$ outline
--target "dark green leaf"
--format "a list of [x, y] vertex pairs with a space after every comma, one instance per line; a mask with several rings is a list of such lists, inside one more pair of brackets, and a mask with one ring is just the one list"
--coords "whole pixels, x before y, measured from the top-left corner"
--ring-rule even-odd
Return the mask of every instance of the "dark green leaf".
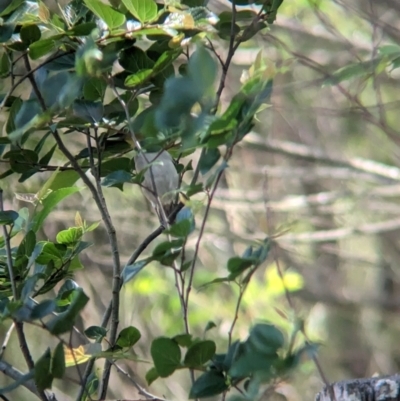
[[113, 172], [120, 171], [120, 170], [125, 171], [129, 173], [132, 169], [131, 165], [131, 161], [129, 158], [125, 157], [117, 157], [119, 158], [114, 158], [110, 160], [105, 161], [101, 166], [101, 176], [106, 176]]
[[212, 329], [213, 328], [217, 327], [217, 325], [212, 321], [208, 321], [204, 331], [206, 332]]
[[189, 399], [198, 398], [202, 398], [211, 397], [222, 393], [229, 388], [228, 384], [226, 383], [226, 379], [222, 373], [215, 371], [208, 371], [201, 375], [195, 382], [190, 390]]
[[149, 385], [157, 379], [159, 378], [159, 375], [157, 371], [153, 366], [150, 370], [148, 370], [145, 376], [147, 384]]
[[214, 342], [210, 340], [205, 340], [196, 343], [191, 346], [190, 347], [187, 352], [184, 359], [184, 364], [189, 367], [193, 368], [200, 367], [210, 360], [214, 355], [216, 350], [216, 346]]
[[181, 352], [179, 347], [177, 343], [173, 340], [165, 337], [161, 337], [154, 340], [151, 345], [151, 354], [156, 370], [160, 377], [167, 377], [171, 375], [180, 365], [181, 356]]
[[221, 156], [220, 151], [216, 148], [214, 149], [205, 149], [202, 153], [199, 163], [199, 166], [200, 172], [203, 176], [204, 175], [211, 170], [212, 167], [217, 163]]
[[116, 344], [122, 348], [129, 348], [133, 346], [141, 337], [141, 335], [138, 329], [132, 326], [125, 328], [119, 333], [116, 343]]
[[125, 284], [134, 278], [151, 260], [152, 259], [143, 259], [145, 260], [138, 261], [131, 265], [125, 266], [122, 272], [122, 279], [124, 284]]
[[3, 43], [8, 41], [12, 36], [15, 28], [15, 24], [9, 23], [5, 23], [4, 25], [0, 25], [0, 43]]
[[124, 170], [118, 170], [120, 171], [115, 171], [110, 174], [109, 174], [102, 180], [101, 185], [105, 187], [117, 187], [121, 189], [124, 183], [131, 183], [132, 181], [132, 174]]
[[16, 116], [20, 109], [23, 103], [23, 102], [20, 98], [16, 98], [13, 102], [11, 107], [9, 111], [9, 115], [6, 126], [6, 130], [7, 134], [9, 134], [14, 131], [16, 130], [15, 120]]
[[8, 211], [0, 211], [0, 225], [10, 225], [14, 223], [17, 219], [19, 216], [17, 212], [10, 210]]
[[57, 316], [50, 320], [47, 324], [48, 329], [51, 334], [58, 335], [70, 331], [73, 327], [75, 319], [78, 314], [85, 306], [89, 299], [84, 293], [82, 289], [78, 288], [72, 292], [72, 298], [71, 302], [66, 311], [62, 312]]
[[54, 351], [51, 366], [51, 373], [54, 378], [62, 379], [64, 375], [65, 371], [65, 362], [64, 347], [63, 342], [60, 341], [57, 345]]
[[103, 79], [95, 77], [91, 77], [84, 85], [83, 90], [83, 94], [86, 100], [92, 101], [103, 100], [107, 85], [105, 81]]
[[32, 25], [24, 25], [21, 29], [20, 33], [20, 37], [23, 42], [29, 46], [31, 44], [41, 39], [41, 32], [38, 26], [34, 24], [30, 24]]
[[179, 346], [184, 347], [189, 347], [192, 343], [192, 335], [190, 334], [181, 334], [173, 337], [173, 340], [177, 342]]
[[51, 364], [51, 355], [50, 348], [47, 349], [41, 358], [35, 363], [34, 374], [34, 378], [36, 386], [39, 390], [44, 390], [52, 387], [53, 377], [50, 370]]
[[272, 325], [268, 324], [256, 324], [252, 329], [249, 337], [247, 341], [255, 350], [261, 354], [266, 355], [275, 355], [278, 349], [280, 349], [284, 344], [284, 338], [282, 332]]
[[132, 73], [136, 73], [140, 71], [145, 70], [152, 69], [154, 65], [154, 61], [149, 58], [145, 52], [141, 49], [134, 46], [122, 52], [118, 61], [121, 66], [126, 70]]
[[104, 111], [102, 102], [94, 102], [86, 100], [76, 100], [73, 105], [73, 111], [75, 116], [82, 118], [93, 124], [94, 123], [99, 123], [102, 119]]
[[75, 26], [67, 31], [66, 32], [67, 35], [76, 36], [85, 36], [90, 35], [90, 34], [96, 27], [96, 23], [94, 22], [84, 22], [86, 23], [81, 23]]
[[39, 303], [40, 304], [34, 306], [31, 313], [31, 319], [33, 320], [37, 319], [41, 319], [55, 311], [56, 307], [56, 304], [54, 300], [46, 300]]
[[98, 326], [90, 326], [89, 328], [84, 331], [85, 335], [90, 339], [92, 339], [99, 343], [100, 343], [107, 334], [107, 330], [105, 328]]
[[236, 257], [229, 258], [227, 267], [229, 272], [234, 276], [236, 277], [244, 271], [250, 267], [255, 264], [255, 259], [251, 258], [248, 259], [239, 257], [236, 256]]
[[178, 256], [180, 254], [181, 248], [185, 240], [183, 237], [179, 239], [170, 241], [166, 241], [162, 243], [157, 245], [153, 252], [152, 259], [156, 260], [165, 265], [169, 266]]
[[[189, 218], [181, 218], [180, 221], [176, 221], [168, 230], [165, 230], [165, 233], [171, 234], [173, 237], [182, 238], [186, 238], [194, 229], [194, 222], [193, 215], [187, 217]], [[191, 211], [189, 210], [191, 209], [187, 208], [185, 209]]]

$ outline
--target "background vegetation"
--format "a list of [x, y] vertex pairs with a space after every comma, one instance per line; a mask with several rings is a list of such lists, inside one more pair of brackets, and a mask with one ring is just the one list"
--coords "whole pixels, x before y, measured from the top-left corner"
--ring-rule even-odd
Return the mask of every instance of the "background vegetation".
[[[88, 152], [87, 127], [75, 118], [92, 118], [92, 136], [96, 131], [98, 107], [83, 102], [71, 107], [81, 88], [68, 74], [63, 82], [35, 74], [40, 90], [46, 92], [51, 113], [42, 113], [40, 102], [25, 74], [56, 51], [61, 40], [64, 49], [80, 55], [72, 64], [79, 75], [92, 80], [86, 87], [85, 101], [110, 103], [130, 75], [132, 91], [140, 101], [130, 101], [131, 115], [150, 106], [148, 97], [139, 93], [151, 83], [152, 101], [165, 116], [189, 114], [179, 99], [187, 100], [194, 86], [176, 83], [160, 94], [171, 64], [204, 87], [193, 103], [199, 102], [197, 127], [165, 122], [166, 137], [156, 139], [164, 145], [180, 140], [185, 150], [181, 164], [203, 165], [199, 180], [207, 187], [219, 177], [208, 214], [208, 195], [189, 186], [195, 174], [190, 170], [183, 178], [197, 226], [191, 234], [191, 213], [184, 214], [177, 238], [185, 238], [186, 261], [193, 260], [205, 213], [207, 222], [200, 241], [187, 316], [192, 337], [215, 342], [218, 355], [227, 352], [234, 340], [251, 343], [261, 333], [279, 356], [281, 371], [274, 365], [274, 375], [262, 376], [269, 369], [240, 364], [253, 379], [253, 387], [232, 391], [214, 398], [238, 396], [249, 399], [285, 398], [289, 400], [310, 400], [325, 382], [399, 371], [398, 326], [396, 318], [399, 306], [399, 209], [398, 92], [400, 51], [399, 6], [395, 1], [310, 1], [282, 2], [273, 26], [253, 25], [261, 5], [236, 0], [237, 27], [232, 27], [232, 3], [210, 0], [206, 7], [213, 12], [196, 25], [197, 19], [181, 12], [195, 26], [175, 25], [177, 57], [170, 46], [160, 71], [154, 67], [157, 57], [137, 67], [126, 51], [119, 76], [104, 94], [102, 81], [113, 58], [99, 57], [102, 37], [80, 42], [82, 35], [90, 39], [92, 20], [71, 21], [65, 36], [45, 42], [47, 33], [31, 27], [44, 24], [49, 15], [71, 18], [54, 3], [19, 3], [17, 18], [1, 3], [3, 23], [1, 30], [2, 157], [0, 167], [4, 209], [19, 211], [23, 229], [31, 215], [34, 238], [22, 231], [12, 238], [17, 266], [28, 267], [33, 245], [38, 241], [63, 242], [73, 254], [64, 255], [65, 272], [52, 282], [48, 274], [46, 295], [36, 293], [42, 282], [27, 281], [34, 270], [18, 282], [17, 298], [33, 297], [42, 304], [38, 310], [26, 302], [6, 305], [4, 299], [11, 296], [6, 247], [0, 255], [3, 280], [1, 336], [8, 341], [0, 363], [8, 363], [24, 373], [29, 371], [20, 350], [19, 327], [7, 337], [11, 322], [22, 323], [36, 370], [40, 389], [49, 386], [39, 378], [55, 376], [52, 389], [58, 400], [77, 399], [85, 369], [84, 364], [68, 367], [65, 373], [52, 370], [48, 347], [57, 362], [64, 342], [88, 355], [100, 355], [98, 347], [88, 348], [89, 339], [63, 326], [60, 336], [55, 326], [73, 321], [80, 332], [99, 325], [112, 297], [115, 269], [107, 225], [94, 223], [104, 220], [86, 184], [68, 171], [49, 171], [54, 166], [69, 167], [48, 118], [54, 118], [64, 143], [86, 170], [98, 158]], [[118, 370], [113, 364], [107, 399], [152, 399], [150, 393], [168, 399], [187, 399], [193, 384], [187, 368], [147, 385], [145, 376], [155, 361], [151, 351], [154, 340], [186, 333], [174, 271], [159, 262], [168, 255], [155, 246], [169, 241], [163, 233], [144, 250], [139, 260], [150, 258], [148, 264], [120, 290], [119, 329], [106, 337], [119, 336], [124, 328], [134, 327], [142, 334], [138, 343], [135, 329], [126, 330], [119, 350], [114, 349]], [[115, 172], [132, 170], [122, 161], [102, 171], [110, 181], [101, 187], [117, 236], [122, 268], [128, 262], [130, 275], [144, 266], [130, 263], [132, 255], [160, 223], [130, 178]], [[221, 94], [217, 116], [239, 102], [237, 95], [248, 81], [256, 85], [253, 108], [234, 116], [242, 125], [254, 116], [254, 126], [246, 125], [243, 132], [250, 131], [227, 153], [232, 143], [232, 114], [194, 144], [183, 140], [208, 123], [207, 117], [213, 114], [212, 95]], [[249, 34], [233, 55], [226, 72], [215, 54], [225, 63], [230, 54], [232, 32], [238, 35]], [[127, 119], [118, 100], [103, 112], [123, 126]], [[16, 400], [32, 400], [32, 392], [21, 386], [4, 395]], [[235, 267], [246, 272], [232, 282], [207, 283], [230, 274]], [[31, 153], [9, 152], [18, 140], [25, 149], [41, 150], [39, 161]], [[103, 340], [103, 350], [109, 348], [99, 327], [87, 333], [93, 343]], [[114, 158], [131, 149], [125, 144], [110, 147], [106, 157]], [[104, 388], [104, 357], [95, 363], [100, 386]], [[186, 46], [180, 40], [195, 36], [207, 47]], [[14, 214], [2, 215], [8, 229], [21, 223]], [[248, 246], [259, 250], [258, 258], [246, 262]], [[229, 157], [228, 167], [215, 154], [216, 145]], [[186, 368], [210, 365], [195, 352], [196, 366], [186, 363]], [[5, 96], [21, 77], [26, 79], [7, 100]], [[61, 320], [51, 314], [56, 309], [70, 311]], [[6, 375], [1, 375], [2, 388], [16, 382]], [[285, 337], [281, 349], [279, 332], [264, 323], [273, 323]], [[279, 2], [265, 2], [269, 16]], [[187, 65], [187, 52], [202, 56]], [[203, 342], [203, 352], [213, 354], [213, 345]], [[67, 364], [75, 365], [78, 356], [67, 355]], [[38, 265], [53, 264], [41, 254]], [[118, 13], [108, 23], [118, 28]], [[11, 42], [14, 31], [19, 34], [18, 45]], [[48, 301], [63, 293], [56, 305]], [[182, 337], [180, 345], [189, 345], [188, 337]], [[206, 158], [201, 148], [213, 149]], [[18, 96], [26, 102], [22, 113]], [[192, 6], [203, 2], [181, 1]], [[74, 281], [65, 281], [72, 270]], [[180, 10], [179, 1], [169, 5]], [[124, 183], [122, 192], [113, 186]], [[84, 250], [86, 241], [95, 244]], [[22, 56], [29, 47], [29, 59]], [[249, 283], [244, 277], [252, 271]], [[154, 51], [164, 55], [165, 48]]]

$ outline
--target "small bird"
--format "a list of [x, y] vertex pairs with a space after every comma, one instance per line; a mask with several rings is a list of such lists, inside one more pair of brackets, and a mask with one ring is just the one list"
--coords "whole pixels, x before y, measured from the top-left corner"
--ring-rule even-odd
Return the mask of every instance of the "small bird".
[[[167, 151], [163, 150], [159, 152], [144, 152], [140, 151], [134, 158], [136, 171], [139, 172], [145, 169], [142, 185], [144, 196], [150, 201], [156, 212], [159, 218], [161, 223], [167, 223], [166, 219], [173, 210], [177, 203], [177, 190], [179, 187], [179, 176], [171, 156]], [[162, 205], [162, 211], [160, 207]]]

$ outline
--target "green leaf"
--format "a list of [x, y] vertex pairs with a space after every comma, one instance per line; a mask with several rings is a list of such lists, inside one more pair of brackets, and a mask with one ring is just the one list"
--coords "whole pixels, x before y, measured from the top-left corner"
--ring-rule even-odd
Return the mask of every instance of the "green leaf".
[[51, 363], [51, 374], [54, 378], [61, 379], [63, 378], [65, 371], [65, 362], [64, 347], [63, 342], [60, 341], [57, 345], [53, 353], [53, 357]]
[[179, 346], [184, 347], [188, 347], [192, 345], [192, 335], [190, 334], [180, 334], [173, 337], [173, 340], [177, 342]]
[[121, 189], [122, 191], [123, 184], [126, 183], [131, 183], [132, 181], [132, 174], [124, 170], [118, 170], [120, 171], [115, 171], [109, 174], [102, 180], [101, 185], [105, 187], [117, 187]]
[[38, 26], [34, 24], [31, 25], [25, 25], [21, 28], [20, 35], [22, 41], [29, 46], [31, 44], [41, 39], [41, 32]]
[[66, 170], [62, 171], [56, 171], [50, 178], [46, 183], [48, 189], [54, 192], [58, 191], [59, 189], [72, 187], [80, 177], [78, 173], [74, 170]]
[[84, 293], [81, 288], [76, 288], [72, 293], [72, 298], [71, 302], [66, 311], [62, 312], [57, 316], [49, 321], [46, 325], [51, 334], [58, 335], [62, 334], [69, 331], [73, 328], [75, 319], [79, 312], [84, 308], [87, 303], [89, 299]]
[[104, 112], [103, 104], [99, 101], [95, 102], [86, 100], [76, 100], [73, 104], [73, 111], [74, 115], [88, 121], [92, 124], [99, 123], [102, 119]]
[[84, 85], [83, 90], [83, 94], [86, 100], [95, 101], [100, 100], [102, 101], [104, 97], [107, 86], [106, 82], [103, 79], [95, 77], [91, 77]]
[[53, 377], [50, 370], [51, 364], [51, 355], [50, 348], [48, 348], [39, 360], [35, 362], [34, 373], [34, 378], [36, 386], [39, 390], [44, 390], [52, 387]]
[[152, 259], [143, 259], [145, 260], [138, 261], [131, 265], [129, 265], [125, 266], [122, 272], [122, 279], [124, 284], [125, 284], [134, 278], [151, 260]]
[[56, 237], [56, 241], [60, 244], [64, 244], [68, 245], [71, 244], [75, 244], [81, 240], [83, 235], [83, 231], [82, 227], [72, 227], [68, 229], [60, 231], [57, 235]]
[[153, 382], [160, 377], [155, 367], [152, 367], [152, 368], [148, 370], [145, 376], [148, 385], [149, 385]]
[[54, 300], [45, 300], [40, 303], [39, 304], [34, 306], [31, 313], [31, 319], [33, 320], [37, 319], [41, 319], [55, 311], [56, 307], [56, 304]]
[[9, 134], [14, 131], [16, 130], [15, 119], [23, 103], [23, 102], [20, 98], [16, 98], [13, 102], [11, 107], [9, 111], [9, 115], [6, 126], [6, 133]]
[[[10, 58], [6, 52], [5, 51], [1, 57], [0, 64], [0, 77], [3, 78], [7, 77], [10, 72], [10, 67], [11, 65]], [[7, 138], [1, 138], [3, 140]]]
[[208, 321], [206, 326], [204, 330], [206, 332], [212, 329], [213, 328], [217, 327], [217, 325], [212, 321]]
[[188, 350], [186, 354], [184, 359], [184, 363], [187, 367], [194, 368], [200, 367], [203, 365], [213, 357], [216, 351], [216, 346], [214, 342], [210, 340], [205, 340], [196, 343], [191, 346]]
[[232, 278], [236, 277], [244, 271], [256, 263], [254, 258], [243, 258], [236, 256], [229, 259], [227, 267], [229, 272], [231, 273], [230, 278], [232, 274]]
[[125, 23], [125, 16], [121, 13], [108, 5], [105, 4], [98, 0], [84, 0], [84, 2], [89, 9], [97, 16], [104, 21], [110, 30], [120, 27], [121, 25]]
[[67, 250], [65, 246], [52, 243], [53, 242], [42, 242], [38, 244], [43, 244], [41, 252], [37, 258], [36, 257], [36, 262], [43, 265], [47, 265], [48, 263], [53, 262], [56, 266], [60, 264], [56, 262], [61, 262], [63, 257]]
[[148, 57], [148, 55], [141, 49], [137, 47], [133, 46], [128, 49], [122, 52], [118, 61], [121, 66], [126, 70], [132, 73], [137, 73], [140, 71], [145, 70], [152, 69], [154, 65], [154, 61]]
[[[163, 232], [170, 234], [174, 237], [181, 238], [185, 238], [195, 229], [193, 215], [190, 208], [185, 207], [180, 210], [178, 214], [175, 223], [168, 229]], [[183, 214], [179, 215], [183, 210]]]
[[177, 343], [171, 339], [165, 337], [161, 337], [153, 340], [151, 347], [151, 354], [156, 370], [160, 377], [167, 377], [171, 375], [180, 365], [181, 356], [181, 352], [179, 347]]
[[124, 84], [129, 87], [133, 87], [138, 86], [144, 83], [149, 80], [152, 76], [153, 74], [153, 70], [151, 69], [146, 69], [144, 70], [138, 71], [137, 73], [130, 75], [125, 79]]
[[34, 60], [35, 60], [48, 54], [54, 51], [57, 48], [59, 41], [51, 38], [47, 38], [49, 39], [44, 39], [37, 41], [33, 43], [29, 46], [29, 57]]
[[13, 0], [11, 1], [3, 1], [0, 6], [0, 18], [9, 14], [13, 11], [20, 7], [24, 1], [25, 0]]
[[121, 0], [130, 13], [138, 20], [142, 23], [145, 23], [157, 18], [158, 11], [157, 10], [157, 6], [154, 0]]
[[7, 23], [3, 25], [0, 25], [0, 43], [3, 43], [8, 41], [12, 36], [15, 28], [15, 24], [11, 23]]
[[99, 343], [100, 343], [107, 334], [107, 330], [103, 327], [97, 326], [91, 326], [83, 332], [89, 339], [92, 339]]
[[226, 379], [222, 373], [217, 371], [208, 371], [201, 375], [195, 382], [190, 390], [189, 399], [211, 397], [222, 393], [229, 388], [228, 384], [226, 383]]
[[20, 215], [16, 212], [11, 210], [7, 211], [0, 211], [0, 225], [10, 225], [14, 223], [17, 219], [19, 216]]
[[70, 187], [68, 188], [62, 188], [54, 191], [49, 194], [42, 202], [42, 206], [43, 206], [42, 210], [35, 215], [30, 225], [30, 229], [36, 233], [41, 227], [43, 223], [46, 218], [59, 202], [71, 195], [81, 190], [77, 187]]
[[90, 34], [96, 27], [96, 23], [94, 22], [84, 22], [86, 23], [81, 23], [66, 31], [66, 34], [72, 36], [85, 36], [90, 35]]
[[181, 248], [185, 240], [184, 237], [176, 240], [168, 241], [163, 242], [157, 245], [153, 252], [152, 257], [153, 260], [156, 260], [165, 265], [169, 266], [178, 256], [180, 254]]
[[215, 148], [213, 149], [206, 149], [202, 152], [201, 157], [199, 163], [199, 169], [201, 174], [204, 175], [211, 170], [212, 167], [217, 163], [221, 156], [219, 149]]
[[282, 332], [274, 326], [269, 324], [256, 324], [252, 329], [249, 337], [247, 341], [255, 350], [261, 354], [266, 355], [275, 355], [278, 349], [284, 346], [284, 338]]
[[192, 55], [189, 60], [188, 67], [188, 74], [192, 79], [195, 84], [202, 92], [204, 94], [211, 91], [216, 78], [217, 70], [217, 66], [216, 62], [208, 50], [206, 50], [203, 46], [199, 46], [196, 50]]
[[130, 172], [132, 168], [131, 165], [131, 161], [129, 158], [125, 157], [117, 157], [119, 158], [114, 158], [110, 160], [108, 160], [102, 163], [101, 168], [101, 176], [106, 176], [113, 172], [120, 171], [120, 170], [128, 172]]
[[125, 328], [119, 333], [116, 343], [116, 344], [122, 348], [129, 348], [133, 346], [141, 337], [141, 335], [138, 329], [132, 326]]

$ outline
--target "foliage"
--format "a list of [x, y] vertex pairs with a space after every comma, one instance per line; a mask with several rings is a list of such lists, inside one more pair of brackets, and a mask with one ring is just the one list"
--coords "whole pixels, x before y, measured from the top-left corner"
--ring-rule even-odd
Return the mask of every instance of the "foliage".
[[[12, 321], [21, 339], [24, 324], [35, 325], [59, 339], [55, 349], [47, 348], [35, 362], [31, 361], [29, 347], [23, 351], [30, 370], [11, 386], [0, 390], [1, 395], [34, 379], [33, 391], [40, 399], [48, 399], [55, 379], [66, 379], [64, 368], [90, 361], [79, 387], [79, 399], [89, 399], [99, 389], [100, 398], [106, 397], [110, 365], [120, 359], [140, 360], [132, 348], [142, 337], [137, 327], [118, 328], [118, 302], [120, 289], [150, 263], [155, 261], [174, 270], [184, 321], [188, 321], [189, 299], [198, 254], [185, 258], [188, 238], [196, 228], [190, 197], [202, 191], [207, 194], [206, 210], [197, 244], [198, 249], [213, 196], [235, 147], [252, 129], [256, 114], [270, 98], [274, 72], [261, 51], [243, 80], [242, 86], [224, 111], [220, 106], [220, 98], [233, 54], [239, 46], [273, 23], [282, 1], [254, 1], [258, 11], [238, 9], [249, 2], [232, 1], [232, 11], [217, 16], [205, 7], [203, 1], [181, 1], [127, 0], [107, 3], [97, 0], [71, 1], [58, 12], [50, 11], [44, 3], [7, 0], [0, 5], [0, 45], [1, 107], [7, 112], [6, 135], [0, 139], [0, 153], [8, 168], [0, 178], [12, 176], [23, 182], [44, 171], [54, 171], [38, 194], [16, 194], [34, 205], [33, 212], [0, 210], [0, 223], [4, 229], [0, 256], [1, 276], [0, 316], [2, 321]], [[259, 394], [261, 385], [286, 376], [297, 364], [302, 353], [313, 350], [308, 345], [295, 350], [276, 326], [265, 323], [254, 324], [246, 341], [231, 341], [236, 318], [232, 325], [227, 347], [208, 339], [195, 337], [186, 324], [186, 332], [154, 339], [149, 350], [154, 365], [145, 376], [149, 384], [160, 378], [170, 377], [176, 370], [186, 369], [191, 372], [192, 385], [188, 392], [190, 398], [209, 397], [242, 388], [235, 399], [252, 400]], [[137, 147], [167, 149], [174, 155], [191, 156], [197, 149], [202, 152], [191, 183], [181, 188], [183, 203], [178, 204], [168, 227], [161, 226], [149, 242], [164, 231], [167, 239], [156, 246], [148, 258], [138, 259], [144, 247], [137, 250], [121, 272], [115, 231], [102, 192], [102, 187], [115, 187], [121, 190], [127, 185], [141, 184], [142, 172], [132, 173], [134, 164], [131, 144], [111, 141], [124, 131], [129, 133]], [[61, 335], [72, 332], [77, 318], [90, 300], [73, 277], [75, 271], [84, 267], [78, 258], [91, 244], [83, 238], [99, 224], [88, 225], [77, 212], [74, 226], [58, 232], [54, 239], [41, 240], [39, 233], [51, 213], [61, 201], [80, 190], [89, 190], [100, 212], [107, 231], [114, 260], [113, 270], [112, 303], [101, 324], [86, 328], [84, 335], [95, 343], [75, 348]], [[227, 262], [227, 276], [214, 278], [208, 285], [229, 282], [238, 287], [242, 296], [254, 274], [269, 256], [272, 241], [268, 237]], [[102, 358], [108, 361], [100, 381], [92, 369], [94, 360]], [[227, 60], [223, 61], [213, 46], [221, 39], [228, 48]], [[79, 132], [82, 146], [78, 151], [69, 145], [69, 135]], [[28, 97], [16, 95], [17, 86], [29, 81], [30, 93]], [[54, 166], [55, 152], [61, 153], [68, 163]], [[177, 166], [182, 176], [194, 169], [190, 163]], [[22, 62], [27, 72], [18, 80], [16, 72]], [[22, 238], [17, 246], [11, 246], [12, 238]], [[75, 186], [79, 178], [85, 187]], [[222, 68], [223, 73], [218, 84], [217, 79]], [[209, 323], [206, 332], [216, 325]], [[110, 331], [106, 329], [111, 315]], [[194, 371], [202, 372], [195, 379]], [[108, 344], [105, 351], [100, 344]]]

